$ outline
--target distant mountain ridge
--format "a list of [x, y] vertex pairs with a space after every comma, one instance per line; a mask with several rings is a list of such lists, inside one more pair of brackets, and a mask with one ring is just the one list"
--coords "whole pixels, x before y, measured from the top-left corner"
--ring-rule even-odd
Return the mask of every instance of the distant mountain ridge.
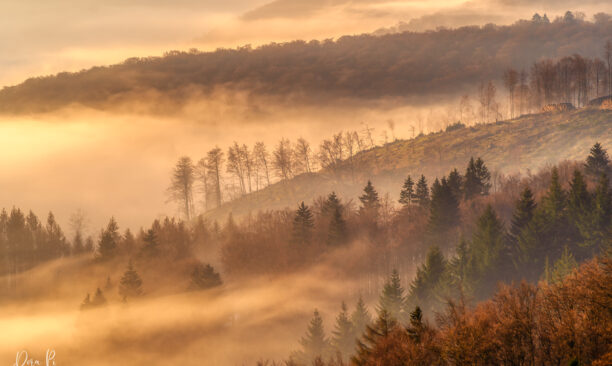
[[129, 108], [131, 103], [148, 104], [153, 110], [160, 104], [179, 107], [192, 97], [203, 98], [218, 90], [241, 90], [252, 94], [289, 98], [293, 102], [314, 103], [346, 98], [360, 98], [403, 97], [418, 101], [423, 99], [455, 96], [483, 80], [498, 80], [506, 67], [529, 70], [534, 61], [544, 57], [562, 57], [578, 53], [585, 57], [602, 56], [604, 43], [612, 33], [612, 20], [604, 18], [591, 22], [576, 19], [551, 22], [519, 21], [509, 26], [473, 26], [424, 32], [407, 32], [394, 34], [345, 36], [333, 41], [297, 41], [280, 44], [273, 43], [253, 49], [248, 46], [235, 49], [222, 49], [212, 52], [169, 52], [163, 57], [131, 58], [120, 64], [92, 68], [78, 72], [31, 78], [18, 85], [3, 88], [0, 92], [0, 112], [13, 114], [46, 112], [77, 105], [100, 109]]

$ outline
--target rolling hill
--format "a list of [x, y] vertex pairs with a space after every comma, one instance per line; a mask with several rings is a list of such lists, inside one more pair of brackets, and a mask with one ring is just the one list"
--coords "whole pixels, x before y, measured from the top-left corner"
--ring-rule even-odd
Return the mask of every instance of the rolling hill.
[[525, 116], [512, 120], [455, 129], [451, 131], [422, 135], [410, 140], [400, 140], [357, 154], [354, 158], [355, 167], [354, 174], [349, 161], [345, 161], [337, 172], [325, 171], [300, 175], [289, 180], [276, 183], [260, 191], [246, 195], [207, 213], [208, 218], [222, 220], [231, 212], [236, 218], [263, 210], [293, 208], [301, 201], [310, 202], [315, 198], [335, 191], [345, 200], [355, 200], [369, 178], [381, 194], [388, 192], [395, 201], [406, 175], [418, 176], [424, 173], [430, 183], [433, 178], [445, 175], [453, 168], [463, 171], [470, 157], [482, 157], [491, 170], [506, 173], [524, 172], [565, 160], [582, 160], [588, 153], [591, 146], [597, 141], [612, 150], [612, 111], [592, 108], [586, 108], [566, 113], [544, 113]]
[[131, 58], [120, 64], [95, 67], [79, 72], [32, 78], [18, 85], [3, 88], [0, 92], [0, 113], [14, 114], [48, 112], [75, 105], [107, 110], [129, 108], [134, 101], [141, 107], [145, 104], [158, 114], [162, 105], [171, 112], [193, 99], [209, 98], [216, 92], [245, 91], [254, 96], [271, 96], [296, 103], [328, 103], [334, 100], [390, 97], [407, 98], [415, 103], [454, 97], [483, 80], [499, 80], [504, 69], [510, 66], [528, 71], [533, 63], [542, 58], [557, 58], [579, 54], [585, 57], [602, 57], [604, 44], [612, 33], [612, 18], [601, 17], [593, 22], [576, 19], [549, 22], [521, 20], [510, 26], [485, 25], [423, 32], [408, 32], [380, 35], [366, 34], [341, 37], [335, 40], [294, 41], [280, 44], [274, 43], [255, 48], [220, 49], [213, 52], [190, 51], [186, 52], [172, 51], [161, 57]]

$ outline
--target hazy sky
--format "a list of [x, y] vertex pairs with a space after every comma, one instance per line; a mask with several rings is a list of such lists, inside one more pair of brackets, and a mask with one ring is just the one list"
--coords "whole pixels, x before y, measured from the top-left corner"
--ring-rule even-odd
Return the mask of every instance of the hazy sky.
[[416, 28], [428, 28], [437, 25], [460, 25], [469, 23], [510, 22], [520, 16], [528, 16], [536, 11], [558, 14], [567, 9], [585, 11], [589, 15], [597, 11], [609, 11], [612, 6], [608, 0], [565, 1], [561, 0], [512, 1], [508, 0], [448, 0], [444, 1], [412, 0], [144, 0], [124, 1], [120, 0], [0, 0], [0, 86], [15, 84], [30, 76], [44, 75], [62, 71], [74, 71], [96, 65], [114, 63], [132, 56], [160, 55], [171, 49], [231, 47], [247, 43], [256, 44], [272, 41], [285, 41], [298, 38], [326, 38], [349, 34], [368, 32], [412, 20]]

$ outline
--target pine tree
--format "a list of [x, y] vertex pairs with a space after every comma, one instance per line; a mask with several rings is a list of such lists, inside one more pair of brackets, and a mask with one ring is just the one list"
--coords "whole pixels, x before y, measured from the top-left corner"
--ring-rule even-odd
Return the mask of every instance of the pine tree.
[[336, 206], [331, 216], [330, 221], [328, 232], [327, 243], [333, 246], [342, 244], [346, 242], [347, 236], [346, 227], [346, 223], [342, 215], [341, 207]]
[[119, 290], [119, 294], [125, 301], [129, 298], [141, 296], [143, 292], [142, 287], [142, 280], [138, 274], [133, 267], [132, 262], [130, 261], [127, 268], [122, 277], [120, 281]]
[[359, 210], [360, 215], [366, 214], [369, 218], [377, 218], [379, 213], [380, 206], [381, 206], [379, 197], [377, 192], [369, 180], [363, 190], [364, 194], [358, 198], [360, 199], [362, 205]]
[[325, 216], [332, 216], [338, 208], [341, 212], [343, 208], [343, 207], [342, 203], [334, 191], [328, 195], [328, 197], [324, 203], [322, 208], [322, 212], [321, 213]]
[[451, 190], [457, 201], [461, 200], [462, 196], [463, 178], [456, 169], [454, 169], [449, 173], [448, 180], [448, 184]]
[[332, 332], [333, 337], [331, 343], [337, 352], [339, 352], [343, 360], [347, 360], [353, 354], [355, 347], [356, 339], [352, 321], [349, 318], [346, 304], [342, 302], [340, 312], [336, 318], [336, 322], [334, 330]]
[[398, 271], [394, 269], [388, 280], [385, 284], [379, 299], [378, 313], [385, 311], [394, 319], [400, 322], [404, 321], [405, 313], [404, 314], [405, 301], [406, 301], [403, 287], [402, 286]]
[[108, 260], [114, 258], [117, 253], [117, 247], [120, 235], [118, 231], [119, 229], [117, 224], [114, 218], [111, 218], [105, 230], [102, 231], [98, 244], [97, 252], [97, 257], [101, 260]]
[[103, 306], [107, 304], [107, 301], [103, 294], [102, 290], [99, 288], [97, 288], [96, 292], [93, 299], [90, 304], [91, 304], [91, 307], [96, 307]]
[[196, 290], [200, 290], [212, 288], [221, 285], [222, 281], [219, 272], [218, 274], [210, 264], [197, 263], [192, 272], [191, 279], [190, 289]]
[[597, 141], [591, 149], [590, 153], [586, 160], [585, 164], [585, 168], [588, 175], [596, 179], [600, 177], [603, 174], [609, 175], [610, 171], [610, 160], [607, 152], [598, 141]]
[[301, 338], [300, 343], [303, 349], [295, 356], [301, 364], [309, 365], [318, 358], [326, 359], [330, 352], [330, 343], [325, 334], [323, 323], [323, 321], [317, 309], [315, 309], [313, 318], [310, 322], [305, 336]]
[[430, 198], [429, 195], [429, 188], [425, 176], [422, 174], [416, 186], [415, 201], [416, 204], [423, 208], [428, 207]]
[[[452, 192], [446, 178], [442, 178], [440, 182], [437, 178], [432, 186], [430, 208], [429, 227], [429, 231], [433, 239], [439, 239], [443, 237], [447, 231], [459, 224], [460, 220], [459, 204]], [[439, 240], [434, 240], [435, 242]]]
[[470, 248], [470, 254], [468, 266], [468, 273], [470, 274], [471, 280], [477, 283], [476, 291], [480, 294], [486, 296], [493, 292], [498, 280], [505, 275], [498, 270], [501, 264], [501, 253], [503, 249], [504, 232], [503, 225], [493, 209], [491, 205], [487, 205], [484, 213], [479, 217]]
[[351, 315], [351, 321], [353, 325], [354, 334], [354, 338], [359, 338], [364, 332], [369, 324], [371, 324], [372, 320], [371, 316], [363, 300], [362, 296], [359, 296], [355, 309]]
[[88, 292], [85, 298], [81, 304], [80, 306], [80, 310], [86, 310], [90, 308], [91, 306], [90, 294]]
[[351, 360], [353, 365], [360, 366], [368, 365], [368, 360], [370, 357], [375, 346], [389, 335], [398, 325], [397, 320], [393, 317], [383, 308], [379, 313], [379, 315], [376, 321], [372, 326], [368, 325], [362, 339], [358, 340], [356, 353]]
[[154, 229], [149, 229], [143, 236], [144, 245], [142, 248], [142, 253], [146, 256], [151, 257], [158, 257], [160, 250], [156, 235]]
[[561, 257], [555, 262], [551, 274], [551, 280], [553, 283], [560, 282], [576, 268], [579, 266], [573, 255], [567, 246], [565, 246], [562, 253]]
[[592, 235], [587, 237], [589, 246], [596, 254], [608, 249], [612, 248], [612, 194], [607, 176], [602, 175], [596, 188], [591, 219], [593, 229], [588, 232]]
[[410, 286], [409, 303], [413, 305], [427, 308], [431, 308], [435, 305], [434, 301], [436, 297], [440, 283], [446, 270], [447, 266], [446, 260], [437, 246], [432, 246], [429, 250], [424, 264], [417, 268], [417, 273]]
[[314, 224], [313, 216], [309, 208], [302, 202], [298, 207], [294, 218], [293, 225], [292, 238], [294, 243], [302, 245], [309, 244], [311, 241]]
[[420, 343], [423, 332], [425, 328], [423, 322], [422, 315], [422, 311], [420, 307], [416, 306], [414, 310], [410, 314], [410, 320], [409, 318], [410, 323], [406, 330], [407, 330], [409, 336], [412, 341], [416, 343]]
[[415, 198], [414, 183], [409, 175], [404, 182], [400, 195], [399, 203], [400, 203], [405, 207], [412, 205], [415, 200]]
[[516, 203], [511, 223], [509, 234], [509, 241], [513, 246], [517, 245], [520, 234], [527, 226], [532, 219], [537, 206], [533, 194], [529, 188], [530, 187], [525, 187], [519, 199]]
[[464, 193], [465, 199], [470, 199], [477, 196], [484, 195], [488, 195], [491, 186], [490, 182], [491, 174], [481, 158], [477, 158], [476, 160], [472, 157], [469, 162], [466, 170], [464, 182]]

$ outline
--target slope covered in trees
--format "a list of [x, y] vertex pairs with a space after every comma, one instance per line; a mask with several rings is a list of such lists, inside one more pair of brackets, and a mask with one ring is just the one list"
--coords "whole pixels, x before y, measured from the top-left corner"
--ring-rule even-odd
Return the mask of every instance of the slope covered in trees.
[[601, 57], [601, 48], [612, 33], [612, 22], [607, 14], [599, 14], [591, 21], [582, 20], [570, 14], [550, 22], [537, 18], [517, 22], [509, 26], [488, 25], [446, 29], [421, 33], [407, 32], [398, 34], [345, 36], [335, 40], [270, 44], [256, 48], [221, 49], [214, 52], [201, 52], [194, 50], [187, 52], [171, 51], [163, 57], [133, 58], [116, 65], [92, 68], [75, 73], [63, 73], [53, 76], [32, 78], [19, 85], [0, 90], [0, 111], [7, 113], [44, 112], [75, 104], [106, 109], [136, 100], [142, 103], [179, 105], [195, 95], [201, 98], [220, 90], [243, 90], [259, 95], [290, 97], [292, 101], [316, 102], [333, 98], [379, 98], [385, 96], [406, 97], [418, 99], [457, 95], [484, 80], [498, 79], [506, 67], [528, 70], [534, 62], [544, 57], [560, 58], [578, 53], [584, 57]]
[[431, 182], [435, 176], [442, 176], [455, 167], [462, 166], [473, 156], [480, 156], [486, 161], [492, 174], [492, 190], [498, 189], [498, 181], [502, 175], [519, 171], [523, 173], [567, 159], [571, 160], [582, 159], [596, 140], [607, 146], [612, 145], [612, 112], [598, 109], [584, 109], [576, 111], [556, 114], [548, 113], [525, 116], [517, 119], [468, 127], [458, 125], [441, 132], [418, 136], [409, 140], [399, 140], [360, 152], [348, 159], [329, 164], [317, 173], [304, 173], [287, 180], [283, 180], [258, 191], [241, 196], [210, 211], [206, 215], [211, 218], [224, 220], [230, 212], [237, 218], [262, 210], [292, 208], [299, 202], [308, 201], [333, 191], [348, 200], [356, 200], [364, 184], [370, 178], [380, 192], [392, 192], [391, 199], [400, 199], [397, 187], [401, 187], [407, 174], [414, 178], [414, 189], [418, 190], [417, 178], [423, 173]]

